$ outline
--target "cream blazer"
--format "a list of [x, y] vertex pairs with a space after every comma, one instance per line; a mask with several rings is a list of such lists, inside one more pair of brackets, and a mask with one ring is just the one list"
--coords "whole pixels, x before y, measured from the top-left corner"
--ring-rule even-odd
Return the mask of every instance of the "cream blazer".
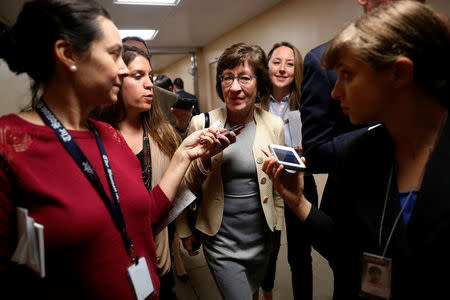
[[[170, 269], [171, 265], [170, 249], [168, 231], [167, 227], [164, 229], [154, 237], [155, 246], [157, 259], [157, 267], [158, 275], [161, 276], [167, 274]], [[151, 184], [152, 188], [157, 185], [160, 181], [170, 162], [170, 158], [162, 152], [156, 142], [149, 136], [151, 157], [152, 176], [152, 180]]]
[[[273, 231], [275, 229], [280, 230], [284, 230], [284, 205], [283, 200], [279, 194], [275, 192], [271, 181], [266, 174], [262, 171], [262, 167], [265, 157], [261, 149], [268, 150], [268, 145], [272, 143], [284, 145], [284, 126], [281, 118], [259, 108], [255, 108], [254, 118], [256, 125], [255, 137], [253, 145], [253, 152], [254, 162], [256, 166], [259, 185], [260, 199], [268, 227]], [[196, 228], [209, 236], [213, 236], [219, 231], [222, 221], [224, 205], [224, 195], [221, 174], [222, 152], [212, 157], [211, 162], [210, 170], [205, 171], [201, 162], [199, 159], [192, 162], [186, 174], [185, 179], [187, 185], [193, 192], [202, 189], [202, 199], [198, 206], [198, 215], [196, 221]], [[177, 231], [180, 237], [189, 237], [192, 233], [187, 221], [186, 210], [177, 219]], [[226, 106], [209, 112], [210, 120], [210, 124], [218, 120], [222, 121], [220, 128], [223, 128], [226, 122], [227, 113]], [[204, 128], [205, 122], [205, 117], [203, 113], [192, 118], [190, 125], [189, 134], [199, 129]]]

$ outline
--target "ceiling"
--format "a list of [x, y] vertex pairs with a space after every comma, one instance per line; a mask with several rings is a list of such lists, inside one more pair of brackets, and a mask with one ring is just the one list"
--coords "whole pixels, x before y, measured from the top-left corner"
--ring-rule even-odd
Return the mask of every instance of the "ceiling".
[[[120, 29], [156, 29], [160, 31], [155, 39], [147, 42], [153, 53], [173, 53], [169, 55], [154, 55], [152, 59], [153, 69], [159, 70], [178, 60], [184, 55], [179, 53], [187, 53], [203, 46], [274, 6], [283, 0], [181, 0], [177, 6], [120, 5], [113, 4], [113, 0], [98, 0], [108, 11], [116, 25]], [[14, 22], [25, 0], [0, 0], [0, 16], [8, 22]]]

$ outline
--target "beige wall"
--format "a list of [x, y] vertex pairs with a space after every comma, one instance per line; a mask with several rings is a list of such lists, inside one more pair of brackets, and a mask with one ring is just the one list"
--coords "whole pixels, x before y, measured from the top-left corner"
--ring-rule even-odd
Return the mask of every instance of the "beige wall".
[[210, 63], [221, 54], [226, 47], [237, 42], [246, 42], [260, 45], [264, 50], [268, 51], [274, 43], [284, 40], [289, 41], [299, 48], [303, 55], [313, 47], [330, 39], [346, 21], [359, 16], [362, 11], [356, 0], [331, 0], [313, 1], [285, 0], [268, 11], [256, 17], [237, 28], [205, 46], [198, 56], [199, 74], [199, 98], [201, 111], [210, 110], [222, 104], [215, 99], [214, 83], [211, 79], [210, 68]]
[[178, 77], [182, 79], [184, 83], [184, 90], [192, 94], [195, 94], [194, 83], [193, 76], [188, 72], [191, 68], [191, 54], [188, 54], [167, 68], [163, 70], [154, 72], [155, 75], [160, 75], [160, 74], [168, 76], [172, 81]]
[[9, 71], [9, 69], [7, 65], [4, 61], [0, 60], [0, 116], [9, 113], [16, 113], [30, 101], [31, 97], [31, 93], [29, 92], [30, 82], [27, 75], [23, 74], [19, 76], [17, 76], [13, 73]]
[[[285, 40], [294, 44], [304, 56], [312, 48], [330, 39], [348, 22], [362, 15], [362, 9], [356, 0], [321, 0], [317, 1], [297, 0], [285, 0], [266, 12], [254, 18], [203, 47], [198, 54], [199, 80], [199, 103], [201, 111], [207, 111], [219, 106], [223, 103], [217, 98], [214, 88], [215, 84], [211, 71], [210, 65], [223, 51], [227, 47], [236, 42], [246, 42], [259, 45], [268, 52], [274, 43]], [[427, 3], [445, 14], [450, 14], [450, 0], [428, 0]], [[172, 65], [169, 69], [171, 74], [183, 74], [184, 70]]]
[[[214, 65], [210, 68], [211, 63], [217, 58], [226, 47], [234, 43], [242, 41], [261, 45], [267, 52], [274, 43], [284, 40], [289, 41], [299, 48], [303, 56], [313, 47], [332, 38], [345, 23], [359, 16], [363, 12], [355, 0], [284, 0], [273, 8], [249, 21], [205, 46], [198, 53], [200, 111], [206, 111], [221, 105], [214, 92]], [[11, 73], [4, 62], [0, 60], [0, 115], [17, 111], [21, 107], [28, 102], [30, 98], [28, 90], [29, 84], [26, 74], [18, 77]], [[167, 74], [170, 78], [181, 77], [185, 82], [185, 89], [189, 92], [194, 93], [192, 76], [188, 72], [190, 65], [190, 55], [187, 56], [161, 72]], [[445, 14], [450, 16], [450, 0], [428, 0], [427, 3]]]

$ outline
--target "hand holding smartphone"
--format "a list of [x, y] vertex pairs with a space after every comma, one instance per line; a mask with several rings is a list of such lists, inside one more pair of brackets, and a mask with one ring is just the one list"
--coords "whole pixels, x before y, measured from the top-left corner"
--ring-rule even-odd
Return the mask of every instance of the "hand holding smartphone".
[[291, 147], [273, 144], [269, 144], [269, 149], [274, 156], [277, 160], [277, 165], [283, 165], [286, 169], [290, 170], [301, 171], [305, 171], [307, 170], [306, 166], [300, 158], [295, 149]]
[[230, 135], [230, 132], [235, 132], [237, 136], [237, 134], [241, 133], [239, 132], [246, 126], [243, 124], [239, 124], [237, 125], [236, 125], [227, 130], [227, 131], [221, 134], [225, 135], [228, 139]]
[[[230, 133], [233, 132], [237, 135], [241, 132], [240, 131], [246, 126], [243, 124], [239, 124], [234, 126], [222, 133], [220, 133], [226, 137], [226, 138], [231, 139], [231, 137]], [[223, 147], [223, 140], [219, 139]]]

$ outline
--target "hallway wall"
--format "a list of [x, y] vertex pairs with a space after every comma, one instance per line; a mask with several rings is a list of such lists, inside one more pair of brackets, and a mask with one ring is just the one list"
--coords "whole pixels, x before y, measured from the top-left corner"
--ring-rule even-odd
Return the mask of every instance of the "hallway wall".
[[[362, 12], [362, 8], [358, 5], [357, 0], [319, 0], [315, 1], [301, 0], [284, 0], [273, 8], [254, 18], [206, 45], [198, 51], [199, 83], [199, 99], [201, 111], [208, 111], [223, 104], [215, 94], [213, 75], [210, 69], [210, 65], [223, 51], [227, 47], [236, 42], [247, 42], [260, 45], [265, 51], [269, 50], [274, 43], [284, 40], [289, 41], [299, 48], [303, 56], [313, 47], [332, 38], [345, 23], [358, 17]], [[17, 76], [10, 72], [5, 62], [0, 60], [0, 112], [0, 116], [9, 113], [16, 113], [19, 109], [29, 102], [30, 96], [29, 91], [29, 81], [26, 75]], [[188, 72], [190, 64], [190, 54], [186, 56], [165, 70], [158, 71], [169, 74], [171, 78], [180, 77], [184, 79], [187, 91], [193, 93], [192, 77]], [[450, 15], [450, 0], [429, 0], [425, 2], [446, 15]]]
[[[332, 38], [347, 23], [359, 17], [364, 12], [356, 0], [322, 0], [318, 1], [296, 0], [284, 0], [273, 8], [243, 24], [200, 49], [198, 53], [199, 81], [199, 103], [201, 112], [207, 111], [222, 105], [214, 90], [215, 83], [210, 73], [210, 64], [216, 60], [226, 47], [238, 42], [246, 42], [260, 45], [267, 53], [274, 43], [285, 40], [290, 42], [296, 46], [304, 56], [312, 48]], [[180, 74], [188, 78], [186, 63], [189, 63], [190, 55], [161, 72], [176, 76]], [[444, 14], [450, 15], [450, 0], [429, 0], [425, 2]]]

